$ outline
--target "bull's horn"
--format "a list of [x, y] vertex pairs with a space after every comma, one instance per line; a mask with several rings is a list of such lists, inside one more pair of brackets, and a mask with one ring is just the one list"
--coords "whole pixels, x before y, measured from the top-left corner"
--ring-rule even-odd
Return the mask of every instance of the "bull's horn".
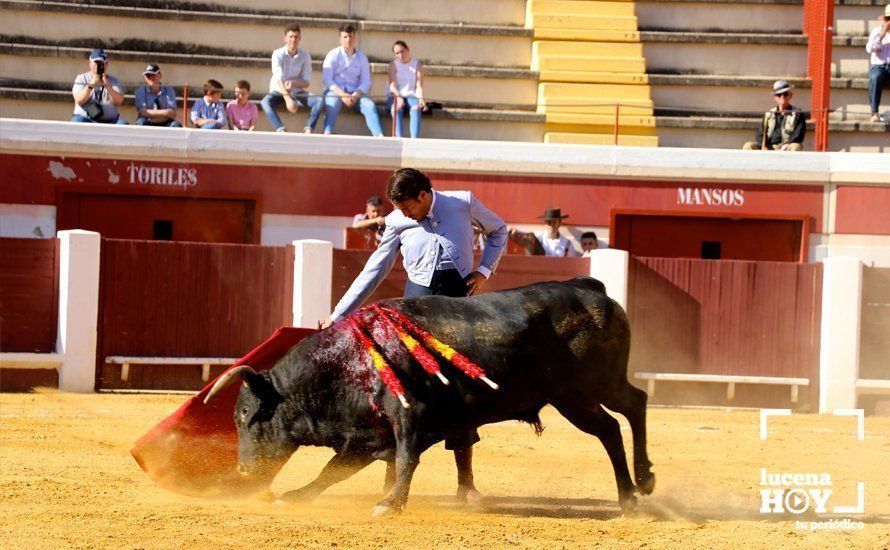
[[244, 376], [245, 373], [257, 374], [255, 370], [249, 365], [240, 365], [240, 366], [233, 368], [220, 377], [208, 393], [203, 402], [206, 404], [221, 391]]

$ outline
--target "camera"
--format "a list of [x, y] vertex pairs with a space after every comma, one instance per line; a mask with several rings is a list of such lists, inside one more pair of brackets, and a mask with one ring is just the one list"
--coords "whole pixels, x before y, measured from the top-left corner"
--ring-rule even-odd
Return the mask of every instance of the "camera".
[[102, 76], [105, 72], [105, 67], [106, 69], [105, 63], [100, 61], [96, 61], [96, 73], [98, 76]]

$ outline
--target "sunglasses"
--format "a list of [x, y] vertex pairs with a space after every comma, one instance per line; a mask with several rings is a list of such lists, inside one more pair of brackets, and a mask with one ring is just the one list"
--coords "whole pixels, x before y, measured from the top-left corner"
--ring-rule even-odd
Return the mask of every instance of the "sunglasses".
[[783, 92], [781, 93], [773, 94], [777, 97], [783, 97], [788, 96], [790, 92]]

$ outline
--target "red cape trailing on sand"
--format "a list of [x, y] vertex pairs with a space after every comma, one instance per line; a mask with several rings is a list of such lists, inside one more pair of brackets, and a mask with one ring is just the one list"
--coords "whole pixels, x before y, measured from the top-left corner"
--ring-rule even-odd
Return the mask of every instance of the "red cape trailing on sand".
[[[237, 473], [238, 447], [237, 433], [233, 418], [233, 412], [240, 385], [232, 385], [207, 405], [202, 400], [214, 385], [215, 379], [171, 415], [157, 425], [137, 441], [131, 453], [139, 464], [157, 485], [168, 490], [193, 496], [231, 495], [265, 489], [271, 480], [249, 483]], [[232, 368], [247, 363], [258, 371], [270, 369], [289, 350], [315, 330], [289, 327], [279, 329], [268, 339], [234, 364]]]

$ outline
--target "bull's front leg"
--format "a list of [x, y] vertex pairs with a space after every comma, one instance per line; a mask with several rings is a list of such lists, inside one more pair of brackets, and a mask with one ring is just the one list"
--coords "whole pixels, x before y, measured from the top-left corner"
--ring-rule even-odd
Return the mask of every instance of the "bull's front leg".
[[411, 442], [405, 441], [397, 441], [397, 448], [395, 466], [396, 473], [395, 478], [395, 483], [388, 495], [373, 508], [370, 514], [374, 517], [382, 517], [397, 514], [403, 510], [407, 500], [414, 471], [419, 463], [420, 452], [412, 440]]
[[313, 500], [329, 487], [348, 478], [371, 463], [375, 460], [369, 453], [355, 453], [347, 451], [341, 451], [331, 458], [317, 478], [302, 488], [285, 493], [278, 498], [277, 503], [307, 502]]

